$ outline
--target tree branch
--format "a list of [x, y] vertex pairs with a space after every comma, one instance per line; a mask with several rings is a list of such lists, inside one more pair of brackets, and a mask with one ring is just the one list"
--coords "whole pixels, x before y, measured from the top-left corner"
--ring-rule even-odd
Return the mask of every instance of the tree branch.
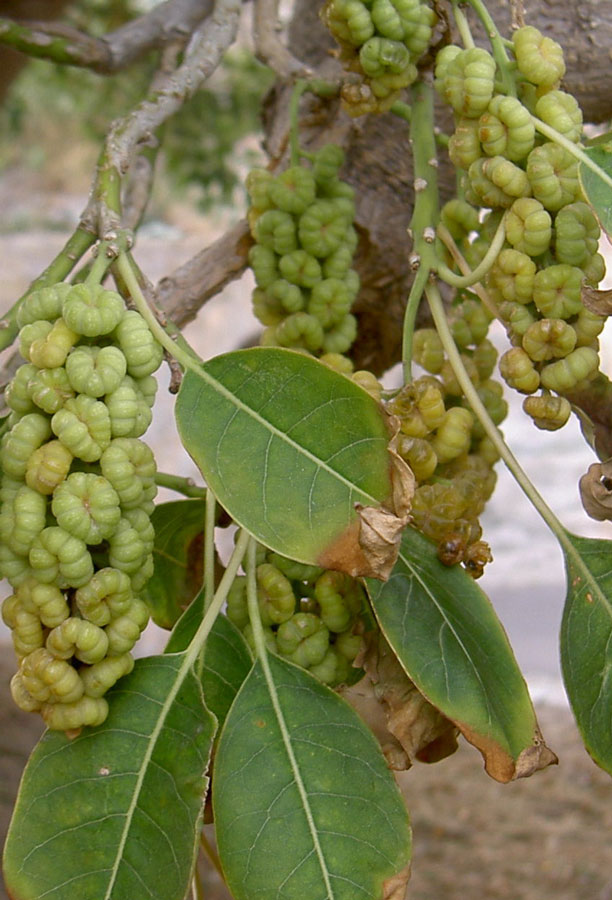
[[210, 14], [213, 7], [213, 0], [166, 0], [151, 11], [102, 37], [96, 38], [57, 22], [19, 22], [4, 17], [0, 17], [0, 43], [28, 55], [56, 62], [90, 69], [101, 74], [112, 74], [125, 68], [147, 52], [177, 41], [184, 44], [197, 26]]
[[83, 222], [95, 221], [101, 239], [112, 240], [122, 224], [119, 211], [113, 203], [108, 201], [106, 185], [112, 185], [128, 171], [134, 155], [140, 145], [150, 143], [158, 127], [179, 109], [197, 90], [205, 79], [213, 73], [220, 63], [227, 48], [234, 42], [237, 32], [241, 4], [240, 0], [216, 0], [213, 12], [192, 36], [182, 64], [170, 74], [157, 72], [148, 96], [126, 116], [114, 122], [106, 138], [99, 162], [90, 200], [82, 216]]
[[308, 77], [312, 75], [312, 71], [289, 51], [279, 39], [278, 34], [280, 27], [278, 16], [278, 10], [279, 0], [255, 0], [253, 29], [254, 35], [256, 54], [260, 60], [274, 70], [281, 79], [287, 80], [298, 77]]

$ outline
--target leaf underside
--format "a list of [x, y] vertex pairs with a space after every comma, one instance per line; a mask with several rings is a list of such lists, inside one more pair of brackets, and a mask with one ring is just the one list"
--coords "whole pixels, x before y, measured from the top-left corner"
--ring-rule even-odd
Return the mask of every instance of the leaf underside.
[[597, 764], [612, 775], [612, 731], [611, 727], [612, 689], [612, 542], [582, 537], [566, 533], [577, 555], [565, 552], [568, 587], [561, 629], [561, 659], [564, 682], [576, 721], [587, 749]]
[[397, 564], [389, 580], [383, 584], [370, 578], [366, 583], [382, 631], [409, 677], [425, 697], [459, 728], [466, 738], [482, 751], [487, 771], [494, 779], [504, 782], [531, 772], [556, 760], [538, 736], [536, 719], [525, 682], [513, 654], [506, 635], [487, 597], [469, 575], [458, 566], [446, 567], [438, 560], [434, 544], [409, 527], [404, 534]]
[[383, 882], [405, 867], [409, 859], [410, 833], [406, 809], [373, 735], [345, 702], [303, 670], [276, 657], [269, 657], [271, 685], [258, 661], [236, 698], [220, 736], [213, 783], [213, 801], [218, 847], [226, 878], [235, 900], [362, 900], [381, 900]]
[[14, 900], [78, 900], [148, 900], [176, 900], [185, 896], [192, 872], [207, 783], [206, 771], [216, 722], [203, 705], [201, 686], [190, 671], [180, 679], [181, 655], [140, 659], [132, 672], [109, 693], [110, 711], [107, 721], [97, 729], [85, 728], [80, 736], [70, 741], [63, 733], [47, 731], [36, 746], [25, 770], [5, 848], [4, 873], [9, 893]]
[[302, 562], [316, 564], [323, 552], [357, 521], [355, 505], [378, 506], [392, 495], [387, 429], [381, 409], [369, 394], [348, 379], [302, 353], [276, 348], [256, 348], [221, 355], [205, 363], [199, 372], [186, 371], [177, 400], [176, 414], [180, 437], [218, 499], [233, 519], [269, 548]]

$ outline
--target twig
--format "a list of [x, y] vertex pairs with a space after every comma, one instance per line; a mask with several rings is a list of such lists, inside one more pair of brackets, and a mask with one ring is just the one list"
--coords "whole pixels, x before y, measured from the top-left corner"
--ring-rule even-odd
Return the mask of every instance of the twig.
[[312, 74], [306, 65], [292, 55], [279, 39], [278, 34], [280, 27], [278, 16], [278, 0], [255, 0], [254, 9], [254, 21], [253, 26], [256, 54], [261, 61], [272, 69], [280, 78], [288, 80], [295, 77], [307, 77]]
[[4, 17], [0, 18], [0, 42], [23, 53], [56, 62], [90, 69], [101, 74], [112, 74], [125, 68], [149, 51], [179, 40], [184, 44], [192, 32], [210, 13], [213, 7], [213, 0], [167, 0], [145, 14], [104, 36], [97, 38], [56, 22], [18, 22]]
[[155, 89], [126, 116], [114, 122], [107, 136], [99, 162], [90, 201], [83, 215], [88, 220], [93, 216], [97, 223], [99, 233], [102, 239], [109, 239], [121, 226], [119, 213], [108, 201], [104, 184], [120, 179], [128, 171], [137, 148], [143, 143], [150, 140], [151, 135], [195, 93], [203, 81], [216, 70], [227, 48], [235, 41], [240, 13], [240, 0], [217, 0], [213, 12], [194, 34], [187, 49], [183, 63], [173, 72], [156, 79]]

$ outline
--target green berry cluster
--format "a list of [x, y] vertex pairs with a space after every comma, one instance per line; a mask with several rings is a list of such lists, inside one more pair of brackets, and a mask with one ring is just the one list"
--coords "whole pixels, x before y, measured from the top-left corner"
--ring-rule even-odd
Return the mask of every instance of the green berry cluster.
[[[462, 197], [450, 202], [442, 212], [442, 219], [474, 267], [488, 249], [492, 235], [503, 218], [506, 241], [484, 282], [489, 299], [507, 328], [512, 347], [500, 360], [501, 375], [512, 388], [529, 395], [523, 406], [538, 427], [551, 430], [561, 427], [570, 415], [570, 404], [562, 395], [594, 377], [599, 370], [598, 339], [605, 319], [587, 310], [581, 302], [581, 284], [596, 285], [604, 275], [604, 261], [597, 251], [600, 231], [596, 217], [582, 198], [576, 159], [566, 148], [541, 136], [534, 127], [533, 115], [572, 143], [580, 142], [583, 115], [574, 97], [558, 88], [565, 69], [562, 47], [529, 25], [514, 31], [512, 42], [515, 61], [513, 97], [499, 92], [501, 80], [494, 59], [485, 49], [447, 46], [437, 55], [436, 87], [455, 112], [455, 130], [448, 145], [452, 163], [464, 172]], [[481, 225], [477, 208], [489, 210]], [[475, 242], [469, 236], [473, 231], [481, 232]]]
[[357, 244], [357, 234], [352, 224], [355, 212], [353, 188], [337, 177], [344, 158], [343, 150], [335, 145], [326, 145], [312, 155], [312, 166], [294, 165], [276, 176], [263, 169], [253, 169], [246, 181], [251, 203], [248, 218], [255, 243], [248, 255], [256, 283], [252, 298], [255, 315], [267, 327], [262, 339], [263, 344], [301, 349], [318, 356], [330, 353], [344, 354], [355, 340], [357, 323], [350, 310], [359, 289], [359, 277], [351, 265]]
[[[363, 642], [360, 635], [361, 614], [365, 606], [365, 594], [359, 580], [339, 572], [301, 564], [259, 547], [256, 573], [258, 606], [268, 649], [306, 669], [324, 683], [333, 686], [351, 681], [356, 671], [352, 666]], [[243, 633], [250, 645], [254, 646], [246, 599], [246, 578], [239, 575], [231, 587], [227, 603], [227, 616]]]
[[414, 82], [418, 75], [416, 64], [429, 45], [437, 18], [432, 9], [420, 0], [327, 0], [322, 12], [324, 22], [340, 46], [340, 57], [345, 68], [358, 77], [343, 86], [341, 96], [344, 108], [353, 116], [387, 111], [400, 95], [402, 90]]
[[20, 352], [25, 360], [6, 389], [10, 426], [0, 445], [0, 574], [8, 580], [15, 592], [3, 602], [2, 617], [10, 629], [20, 666], [10, 685], [15, 701], [23, 710], [40, 712], [49, 728], [68, 731], [102, 723], [109, 711], [103, 693], [134, 666], [130, 652], [150, 616], [138, 594], [153, 572], [153, 529], [150, 519], [156, 492], [154, 456], [141, 438], [149, 425], [157, 385], [153, 373], [162, 361], [162, 349], [137, 311], [127, 311], [120, 295], [99, 285], [61, 283], [32, 292], [18, 309]]
[[[493, 491], [496, 479], [493, 466], [497, 459], [497, 452], [469, 407], [444, 351], [440, 338], [434, 329], [423, 328], [415, 331], [413, 338], [413, 358], [428, 373], [403, 387], [387, 405], [388, 411], [399, 419], [398, 452], [411, 467], [418, 483], [410, 512], [415, 527], [438, 544], [440, 558], [449, 563], [461, 562], [474, 577], [479, 577], [490, 556], [482, 541], [479, 517]], [[463, 363], [478, 394], [495, 424], [500, 424], [508, 413], [502, 385], [492, 377], [497, 359], [497, 351], [487, 337], [491, 317], [478, 300], [468, 297], [452, 307], [449, 314], [451, 330], [461, 353]]]

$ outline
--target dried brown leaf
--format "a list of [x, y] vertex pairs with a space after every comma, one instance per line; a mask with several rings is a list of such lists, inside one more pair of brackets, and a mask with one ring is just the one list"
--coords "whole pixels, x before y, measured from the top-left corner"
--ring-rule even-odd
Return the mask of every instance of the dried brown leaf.
[[595, 463], [590, 466], [587, 471], [579, 480], [579, 486], [581, 499], [584, 509], [591, 518], [601, 521], [612, 519], [612, 458], [602, 463]]
[[598, 290], [587, 285], [583, 284], [581, 292], [581, 298], [582, 302], [587, 309], [597, 315], [604, 316], [608, 316], [612, 314], [612, 290]]
[[392, 494], [388, 501], [379, 508], [355, 504], [358, 517], [319, 557], [318, 562], [323, 567], [345, 572], [354, 577], [372, 577], [386, 580], [394, 567], [399, 551], [402, 530], [407, 524], [410, 507], [416, 484], [414, 476], [409, 466], [396, 452], [397, 428], [388, 446]]
[[365, 668], [366, 674], [356, 685], [342, 689], [341, 693], [365, 720], [379, 741], [390, 768], [399, 771], [409, 768], [414, 760], [433, 762], [452, 754], [457, 748], [457, 728], [425, 699], [405, 673], [387, 642], [380, 634], [370, 635], [365, 638], [365, 649], [355, 663]]
[[407, 896], [407, 886], [410, 878], [411, 870], [410, 864], [407, 864], [402, 870], [387, 880], [383, 883], [383, 892], [380, 900], [404, 900]]

